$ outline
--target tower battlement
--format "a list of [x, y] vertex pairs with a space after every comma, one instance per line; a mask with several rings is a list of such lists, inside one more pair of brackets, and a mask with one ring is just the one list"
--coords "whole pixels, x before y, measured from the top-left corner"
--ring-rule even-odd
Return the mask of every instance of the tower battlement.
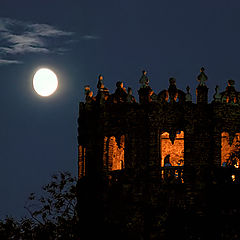
[[[94, 189], [90, 198], [99, 202], [102, 207], [106, 207], [106, 212], [99, 214], [110, 222], [122, 227], [124, 234], [134, 233], [140, 236], [154, 234], [159, 237], [161, 233], [161, 228], [158, 224], [164, 209], [177, 209], [183, 212], [187, 209], [193, 214], [199, 217], [208, 216], [207, 209], [212, 206], [212, 199], [220, 198], [219, 205], [214, 206], [215, 211], [221, 211], [219, 206], [225, 201], [224, 191], [219, 191], [219, 187], [225, 189], [228, 184], [238, 184], [240, 180], [239, 168], [240, 164], [238, 158], [233, 164], [230, 157], [232, 153], [238, 149], [240, 137], [240, 92], [236, 91], [233, 80], [229, 80], [225, 91], [220, 92], [217, 85], [212, 101], [208, 103], [208, 89], [206, 83], [208, 78], [202, 67], [197, 79], [199, 83], [196, 89], [197, 101], [193, 103], [189, 87], [186, 88], [186, 92], [178, 89], [174, 78], [170, 78], [168, 89], [155, 93], [150, 86], [146, 71], [143, 72], [139, 82], [141, 86], [138, 91], [139, 102], [133, 97], [131, 88], [125, 89], [122, 82], [117, 82], [115, 92], [110, 94], [103, 82], [103, 76], [99, 76], [97, 87], [99, 92], [94, 97], [89, 85], [85, 87], [85, 102], [80, 103], [78, 120], [79, 182], [88, 182], [88, 187]], [[124, 212], [124, 218], [120, 213], [108, 214], [109, 211], [115, 211], [118, 207]], [[80, 201], [85, 206], [91, 207], [88, 202]], [[146, 216], [145, 207], [152, 215]], [[229, 196], [235, 196], [233, 192], [229, 192]], [[139, 216], [140, 222], [133, 216]], [[100, 193], [103, 199], [98, 199]], [[134, 226], [131, 231], [129, 225]], [[109, 192], [116, 191], [114, 195]], [[117, 202], [120, 206], [114, 206]], [[118, 199], [122, 200], [121, 205]], [[84, 190], [82, 194], [87, 194]]]

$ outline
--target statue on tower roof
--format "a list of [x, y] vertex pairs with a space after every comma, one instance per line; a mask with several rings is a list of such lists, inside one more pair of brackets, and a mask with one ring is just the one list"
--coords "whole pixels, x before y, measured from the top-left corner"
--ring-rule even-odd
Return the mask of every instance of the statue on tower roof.
[[201, 66], [200, 73], [197, 78], [197, 79], [199, 82], [199, 86], [206, 86], [206, 82], [208, 79], [207, 75], [203, 72], [205, 71], [204, 67], [202, 67]]
[[220, 86], [216, 85], [215, 92], [214, 96], [213, 94], [214, 102], [220, 102], [222, 97], [220, 91], [219, 92], [219, 87]]
[[98, 76], [98, 81], [97, 86], [98, 90], [104, 89], [103, 78], [103, 76], [101, 75]]
[[140, 85], [141, 84], [140, 88], [145, 88], [149, 86], [149, 80], [147, 76], [146, 77], [147, 71], [143, 70], [142, 73], [142, 75], [139, 81]]
[[185, 97], [185, 101], [188, 102], [192, 102], [192, 95], [190, 93], [190, 88], [188, 85], [186, 88], [187, 92]]
[[109, 95], [109, 91], [105, 86], [104, 88], [103, 77], [104, 76], [100, 75], [98, 77], [98, 81], [97, 85], [98, 91], [96, 98], [97, 101], [101, 103], [104, 103], [107, 99]]
[[94, 97], [93, 98], [93, 93], [90, 89], [90, 86], [88, 85], [86, 85], [84, 89], [85, 91], [85, 99], [86, 103], [91, 103], [97, 99]]
[[129, 86], [128, 88], [127, 102], [130, 103], [136, 103], [136, 101], [133, 95], [132, 94], [132, 90]]

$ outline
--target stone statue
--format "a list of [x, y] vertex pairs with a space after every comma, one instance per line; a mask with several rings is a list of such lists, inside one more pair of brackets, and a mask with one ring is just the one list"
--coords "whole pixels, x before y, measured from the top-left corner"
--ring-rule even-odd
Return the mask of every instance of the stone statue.
[[172, 77], [170, 79], [169, 77], [169, 82], [170, 84], [168, 89], [168, 93], [170, 102], [176, 102], [178, 97], [178, 90], [176, 86], [176, 79]]
[[117, 89], [116, 90], [114, 94], [114, 102], [120, 103], [121, 102], [125, 102], [127, 101], [127, 97], [128, 95], [126, 90], [123, 86], [123, 82], [119, 81], [116, 84]]
[[220, 102], [221, 100], [221, 95], [219, 91], [219, 86], [217, 85], [216, 84], [215, 93], [213, 97], [215, 102]]
[[133, 95], [132, 94], [132, 89], [129, 87], [128, 86], [128, 90], [127, 101], [129, 103], [135, 103], [136, 101]]
[[93, 96], [93, 92], [90, 90], [90, 87], [91, 86], [87, 85], [85, 87], [85, 99], [87, 103], [89, 103], [96, 100], [95, 99]]
[[90, 86], [88, 85], [86, 85], [84, 89], [85, 93], [85, 96], [88, 96], [90, 91]]
[[228, 81], [228, 86], [234, 87], [235, 85], [235, 81], [231, 79], [229, 80]]
[[234, 104], [239, 102], [239, 98], [238, 93], [236, 90], [234, 84], [235, 86], [235, 81], [231, 79], [229, 81], [228, 79], [228, 84], [224, 93], [222, 93], [222, 100], [228, 102], [226, 103], [230, 103]]
[[190, 88], [188, 85], [186, 89], [187, 91], [185, 98], [185, 101], [188, 102], [192, 102], [192, 95], [190, 93]]
[[98, 80], [97, 86], [98, 90], [100, 90], [104, 89], [103, 78], [103, 76], [101, 75], [99, 75]]
[[149, 80], [147, 76], [146, 75], [147, 73], [144, 69], [142, 72], [142, 75], [139, 81], [140, 85], [141, 84], [140, 88], [144, 88], [148, 87], [149, 83]]
[[200, 74], [198, 75], [197, 79], [199, 82], [199, 86], [206, 86], [206, 82], [208, 79], [207, 75], [204, 73], [205, 70], [203, 66], [200, 70]]

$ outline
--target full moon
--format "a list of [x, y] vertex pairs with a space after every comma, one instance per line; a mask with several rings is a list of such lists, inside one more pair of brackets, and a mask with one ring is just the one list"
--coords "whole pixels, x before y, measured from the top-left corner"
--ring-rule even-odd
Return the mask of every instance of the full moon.
[[58, 86], [58, 81], [57, 77], [55, 73], [49, 69], [45, 68], [41, 68], [34, 74], [33, 81], [33, 87], [34, 89], [40, 96], [45, 97], [49, 96], [55, 92]]

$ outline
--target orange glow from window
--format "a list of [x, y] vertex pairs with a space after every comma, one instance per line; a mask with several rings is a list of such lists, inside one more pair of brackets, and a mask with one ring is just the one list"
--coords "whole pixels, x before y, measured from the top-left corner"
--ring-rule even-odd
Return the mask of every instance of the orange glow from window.
[[[165, 132], [161, 134], [161, 139], [160, 143], [161, 147], [161, 167], [166, 166], [166, 162], [168, 162], [168, 155], [170, 155], [169, 158], [169, 162], [171, 166], [183, 166], [184, 162], [184, 132], [182, 131], [178, 133], [177, 132], [176, 137], [173, 145], [171, 141], [169, 138], [169, 133]], [[165, 165], [164, 163], [165, 160]]]
[[126, 136], [122, 135], [119, 140], [119, 143], [117, 143], [116, 138], [113, 136], [109, 137], [105, 137], [104, 142], [104, 160], [106, 167], [109, 170], [107, 171], [122, 170], [124, 167], [124, 153], [125, 141], [125, 137]]
[[79, 179], [84, 176], [85, 176], [86, 172], [86, 148], [82, 147], [84, 146], [79, 145], [78, 152], [78, 166], [79, 164], [78, 168], [79, 166], [78, 171], [78, 175]]
[[[230, 154], [238, 149], [237, 145], [239, 144], [240, 138], [240, 133], [236, 133], [235, 137], [234, 137], [232, 145], [229, 144], [229, 134], [227, 132], [223, 132], [221, 135], [221, 166], [225, 166], [227, 163], [227, 161], [230, 156]], [[239, 159], [234, 166], [237, 168], [239, 168]]]

